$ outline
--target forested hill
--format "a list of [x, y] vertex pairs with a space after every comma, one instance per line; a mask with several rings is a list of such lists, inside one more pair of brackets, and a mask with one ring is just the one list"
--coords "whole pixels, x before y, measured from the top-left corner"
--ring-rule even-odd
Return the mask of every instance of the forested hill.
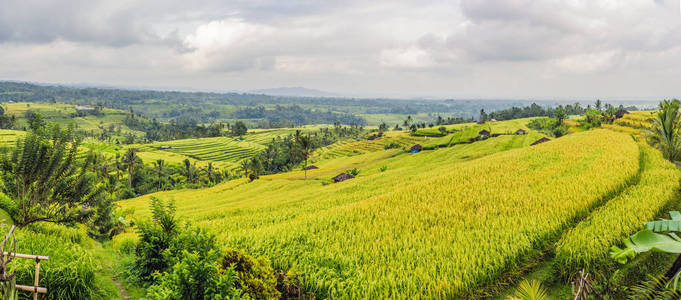
[[111, 88], [87, 88], [63, 86], [52, 86], [29, 83], [4, 81], [0, 83], [0, 102], [53, 102], [86, 105], [102, 104], [106, 107], [126, 110], [133, 108], [135, 112], [161, 120], [182, 117], [189, 117], [201, 122], [208, 122], [213, 120], [234, 118], [233, 113], [247, 107], [263, 106], [272, 109], [277, 105], [297, 105], [318, 111], [351, 114], [438, 114], [465, 117], [478, 116], [481, 108], [491, 111], [530, 104], [530, 101], [487, 100], [483, 102], [476, 100], [463, 100], [373, 99], [314, 97], [273, 96], [260, 94], [233, 93], [191, 92], [142, 90], [134, 90]]

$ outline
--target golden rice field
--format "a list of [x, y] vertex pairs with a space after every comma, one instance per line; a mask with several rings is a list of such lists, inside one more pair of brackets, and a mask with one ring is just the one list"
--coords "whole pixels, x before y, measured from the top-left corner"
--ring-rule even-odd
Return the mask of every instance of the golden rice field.
[[[639, 147], [629, 135], [602, 129], [573, 134], [537, 146], [527, 147], [529, 137], [520, 143], [517, 136], [502, 136], [479, 142], [408, 155], [399, 150], [377, 151], [355, 156], [319, 161], [320, 169], [308, 172], [309, 180], [302, 180], [302, 171], [262, 177], [253, 183], [238, 180], [201, 190], [170, 191], [119, 202], [123, 208], [135, 208], [137, 217], [148, 216], [148, 200], [150, 196], [175, 200], [179, 215], [188, 221], [211, 228], [223, 245], [241, 248], [251, 253], [269, 258], [277, 268], [291, 269], [302, 275], [303, 285], [321, 298], [448, 298], [475, 295], [483, 287], [497, 283], [508, 272], [521, 268], [522, 259], [550, 246], [548, 241], [557, 237], [604, 202], [628, 187], [639, 175]], [[330, 178], [348, 168], [358, 168], [361, 172], [357, 178], [336, 184], [328, 184]]]
[[564, 276], [568, 276], [581, 269], [585, 269], [589, 272], [606, 269], [616, 263], [609, 257], [608, 252], [611, 247], [618, 244], [621, 240], [639, 230], [643, 229], [643, 223], [654, 219], [678, 200], [679, 183], [681, 179], [681, 172], [671, 163], [663, 158], [659, 152], [646, 145], [641, 145], [641, 169], [637, 184], [630, 186], [619, 195], [605, 204], [561, 238], [556, 247], [556, 267]]

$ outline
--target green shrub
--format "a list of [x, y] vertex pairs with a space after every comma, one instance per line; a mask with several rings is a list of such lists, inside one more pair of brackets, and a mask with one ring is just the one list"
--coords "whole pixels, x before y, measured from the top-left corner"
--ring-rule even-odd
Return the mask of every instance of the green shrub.
[[228, 270], [234, 270], [238, 276], [237, 287], [246, 294], [255, 299], [274, 299], [279, 298], [280, 292], [276, 290], [277, 282], [274, 271], [267, 260], [261, 259], [256, 259], [240, 251], [232, 249], [226, 249], [219, 264], [221, 270], [228, 273]]
[[391, 142], [391, 143], [384, 146], [384, 148], [385, 150], [397, 148], [400, 148], [401, 146], [400, 144], [393, 142]]
[[125, 255], [129, 255], [134, 253], [136, 249], [137, 243], [137, 239], [136, 239], [132, 237], [126, 237], [120, 241], [116, 250], [120, 253]]
[[381, 172], [385, 172], [388, 168], [388, 166], [386, 165], [384, 165], [380, 167], [379, 171]]
[[147, 295], [148, 299], [224, 299], [239, 298], [240, 291], [235, 288], [236, 274], [233, 269], [219, 270], [217, 264], [218, 253], [212, 250], [202, 254], [195, 252], [191, 252], [184, 250], [175, 258], [177, 261], [168, 272], [154, 274], [154, 278], [155, 284], [148, 289]]
[[137, 226], [137, 232], [140, 238], [135, 250], [136, 258], [136, 270], [142, 280], [147, 281], [152, 281], [152, 273], [165, 271], [170, 266], [165, 256], [164, 258], [164, 251], [170, 247], [173, 240], [177, 234], [178, 223], [175, 217], [175, 209], [173, 201], [165, 204], [159, 199], [152, 197], [151, 200], [152, 220], [139, 222]]
[[350, 170], [346, 170], [346, 173], [353, 176], [357, 176], [360, 172], [361, 171], [356, 168], [354, 168]]

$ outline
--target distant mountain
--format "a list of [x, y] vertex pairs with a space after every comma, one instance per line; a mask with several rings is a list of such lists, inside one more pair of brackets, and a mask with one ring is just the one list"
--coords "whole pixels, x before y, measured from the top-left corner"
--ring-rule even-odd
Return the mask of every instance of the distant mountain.
[[279, 87], [281, 88], [260, 89], [248, 91], [248, 93], [269, 95], [274, 96], [279, 96], [318, 97], [337, 97], [341, 96], [341, 95], [319, 90], [305, 88], [303, 87]]

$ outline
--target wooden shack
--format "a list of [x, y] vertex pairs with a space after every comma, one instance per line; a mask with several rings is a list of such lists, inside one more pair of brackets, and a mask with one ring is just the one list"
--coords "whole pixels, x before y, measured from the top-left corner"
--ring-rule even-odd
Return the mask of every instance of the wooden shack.
[[550, 141], [551, 140], [545, 137], [542, 137], [542, 138], [538, 140], [531, 144], [531, 146], [532, 146], [543, 143]]
[[354, 178], [355, 177], [351, 175], [346, 173], [342, 173], [332, 178], [333, 179], [335, 183], [341, 182], [346, 180]]

